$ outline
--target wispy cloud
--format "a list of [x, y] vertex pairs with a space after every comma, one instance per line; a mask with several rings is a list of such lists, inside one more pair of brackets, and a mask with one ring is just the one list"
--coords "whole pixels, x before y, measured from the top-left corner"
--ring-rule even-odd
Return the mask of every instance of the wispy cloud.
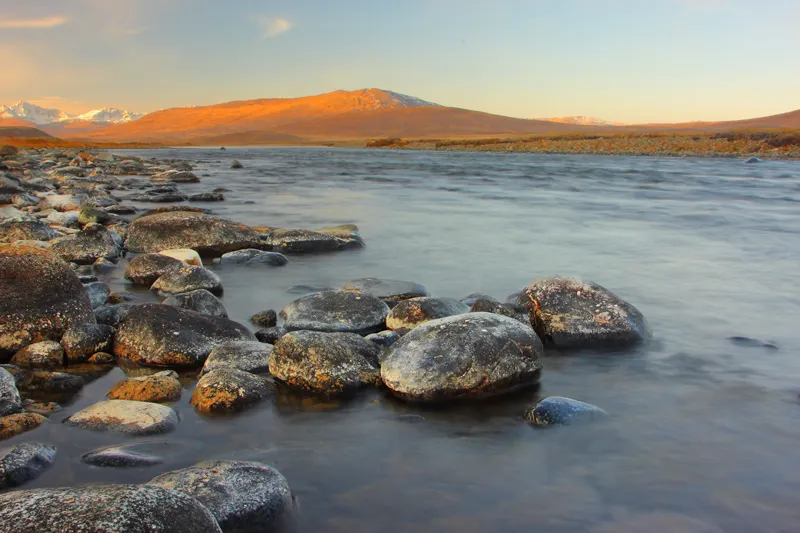
[[60, 26], [65, 24], [69, 21], [66, 17], [60, 16], [49, 16], [51, 17], [31, 18], [0, 18], [0, 29], [48, 29]]
[[293, 27], [292, 22], [287, 19], [280, 17], [274, 17], [256, 16], [256, 20], [262, 28], [262, 38], [266, 39], [275, 37], [288, 31]]

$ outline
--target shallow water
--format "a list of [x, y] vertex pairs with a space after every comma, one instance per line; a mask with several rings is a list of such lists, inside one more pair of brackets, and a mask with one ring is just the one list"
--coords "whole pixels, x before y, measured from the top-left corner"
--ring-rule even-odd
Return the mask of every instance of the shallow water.
[[[144, 482], [163, 472], [211, 459], [257, 459], [276, 466], [288, 479], [299, 500], [301, 531], [358, 532], [519, 532], [640, 531], [631, 524], [644, 523], [647, 531], [790, 532], [800, 529], [800, 357], [800, 295], [795, 278], [800, 259], [800, 163], [772, 161], [750, 166], [734, 160], [367, 151], [314, 148], [236, 148], [136, 151], [135, 156], [200, 160], [197, 171], [203, 183], [180, 187], [194, 193], [227, 186], [227, 202], [206, 205], [216, 214], [253, 225], [311, 228], [344, 223], [357, 223], [367, 244], [366, 249], [313, 256], [293, 256], [283, 268], [211, 267], [221, 276], [225, 289], [223, 300], [232, 318], [245, 323], [254, 312], [282, 307], [298, 295], [286, 292], [291, 285], [338, 286], [351, 279], [370, 276], [412, 280], [425, 284], [434, 296], [461, 297], [476, 290], [502, 299], [536, 278], [555, 274], [574, 275], [600, 283], [640, 308], [654, 331], [654, 344], [630, 353], [548, 353], [540, 390], [500, 401], [436, 409], [405, 405], [378, 391], [367, 391], [346, 404], [282, 396], [231, 418], [204, 418], [188, 406], [193, 381], [188, 379], [182, 400], [175, 405], [182, 418], [178, 431], [148, 440], [168, 443], [165, 464], [141, 469], [100, 469], [81, 464], [79, 456], [92, 449], [137, 439], [84, 431], [57, 423], [100, 398], [125, 374], [118, 368], [91, 383], [44, 427], [10, 441], [38, 440], [59, 446], [57, 464], [25, 488], [83, 483]], [[520, 415], [536, 398], [549, 395], [569, 396], [601, 406], [613, 415], [602, 423], [540, 431], [525, 426]], [[738, 346], [726, 338], [742, 335], [775, 342], [779, 350]], [[106, 280], [116, 289], [123, 289], [124, 264]], [[427, 420], [410, 424], [402, 414], [422, 414]], [[243, 161], [244, 170], [229, 169], [233, 158]], [[152, 298], [146, 291], [133, 290], [142, 302]]]

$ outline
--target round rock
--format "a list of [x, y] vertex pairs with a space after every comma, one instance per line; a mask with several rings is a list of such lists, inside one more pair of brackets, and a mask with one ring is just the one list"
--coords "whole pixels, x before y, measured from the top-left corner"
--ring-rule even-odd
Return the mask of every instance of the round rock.
[[46, 368], [59, 367], [64, 365], [64, 350], [58, 342], [52, 341], [43, 341], [41, 342], [32, 344], [18, 351], [12, 358], [10, 363], [19, 367], [36, 368]]
[[386, 320], [387, 327], [391, 330], [409, 330], [432, 320], [462, 314], [469, 312], [470, 308], [464, 304], [453, 299], [441, 299], [425, 297], [402, 300], [391, 311]]
[[84, 324], [73, 326], [67, 330], [61, 340], [61, 344], [66, 354], [66, 358], [69, 363], [81, 363], [86, 362], [95, 354], [99, 352], [111, 352], [113, 348], [113, 340], [115, 332], [114, 328], [110, 326], [101, 324]]
[[221, 295], [223, 290], [221, 280], [216, 274], [202, 267], [194, 266], [185, 266], [179, 270], [168, 273], [157, 279], [151, 286], [151, 290], [157, 290], [163, 293], [172, 294], [184, 293], [202, 289], [206, 290], [215, 295]]
[[67, 418], [64, 423], [85, 429], [115, 431], [133, 435], [144, 435], [165, 433], [174, 429], [178, 422], [178, 416], [172, 408], [155, 403], [123, 400], [107, 400], [92, 405]]
[[273, 349], [272, 345], [256, 341], [232, 341], [222, 343], [213, 349], [209, 355], [201, 371], [201, 375], [223, 367], [230, 367], [256, 374], [269, 373], [269, 362]]
[[220, 259], [220, 264], [241, 264], [249, 266], [257, 266], [261, 265], [268, 266], [283, 266], [288, 263], [288, 259], [282, 254], [275, 252], [268, 252], [255, 249], [247, 249], [226, 253]]
[[310, 294], [292, 302], [283, 309], [280, 314], [285, 320], [285, 327], [288, 331], [301, 330], [309, 330], [333, 332], [350, 332], [362, 334], [374, 333], [383, 330], [389, 309], [385, 302], [372, 295], [343, 291], [330, 291]]
[[120, 382], [113, 386], [107, 395], [109, 399], [159, 403], [176, 401], [181, 398], [182, 387], [176, 373], [172, 371], [166, 371], [148, 376], [131, 377]]
[[165, 305], [169, 305], [197, 312], [205, 315], [226, 318], [228, 318], [228, 313], [221, 301], [210, 292], [204, 289], [199, 289], [184, 293], [171, 295], [162, 302]]
[[135, 284], [147, 285], [150, 286], [159, 278], [169, 273], [178, 271], [187, 265], [184, 262], [175, 258], [160, 254], [152, 253], [138, 256], [131, 259], [125, 272], [125, 278]]
[[525, 413], [524, 419], [534, 426], [566, 425], [582, 421], [591, 420], [607, 416], [607, 412], [600, 408], [593, 405], [569, 398], [556, 396], [552, 396], [543, 399]]
[[37, 220], [12, 220], [0, 221], [0, 243], [11, 243], [28, 240], [33, 241], [49, 241], [56, 238], [60, 235], [54, 230], [42, 222]]
[[101, 467], [115, 467], [119, 468], [132, 467], [142, 467], [158, 465], [164, 462], [163, 458], [149, 453], [149, 450], [167, 447], [170, 444], [161, 442], [135, 442], [135, 443], [116, 446], [111, 446], [98, 449], [88, 452], [80, 458], [83, 462], [92, 466]]
[[4, 368], [0, 368], [0, 417], [16, 413], [22, 411], [22, 401], [16, 385], [16, 380], [14, 376]]
[[79, 264], [93, 264], [97, 259], [104, 258], [114, 259], [120, 256], [121, 250], [111, 234], [104, 226], [97, 224], [89, 224], [77, 234], [56, 239], [51, 241], [50, 250], [67, 261]]
[[243, 409], [268, 397], [272, 389], [271, 385], [265, 378], [228, 366], [221, 366], [202, 376], [198, 382], [191, 399], [190, 404], [199, 411], [207, 413], [238, 411]]
[[0, 490], [19, 486], [36, 478], [53, 463], [56, 453], [56, 447], [39, 443], [24, 443], [0, 449]]
[[259, 235], [252, 229], [247, 226], [201, 213], [184, 211], [175, 211], [171, 212], [158, 213], [137, 218], [130, 225], [126, 245], [129, 250], [135, 252], [158, 252], [162, 250], [178, 248], [189, 248], [199, 252], [205, 252], [221, 254], [239, 249], [260, 247], [261, 243]]
[[530, 320], [528, 310], [523, 306], [515, 304], [505, 303], [500, 303], [493, 299], [480, 298], [475, 301], [471, 307], [471, 312], [486, 312], [493, 313], [509, 317], [519, 321], [525, 324], [530, 324]]
[[439, 401], [466, 398], [479, 398], [507, 393], [538, 383], [542, 365], [540, 358], [543, 352], [542, 343], [531, 328], [513, 319], [491, 313], [469, 313], [428, 322], [410, 331], [391, 347], [382, 362], [381, 373], [384, 383], [397, 397], [417, 401]]
[[342, 286], [342, 290], [373, 295], [390, 304], [413, 298], [429, 296], [429, 293], [425, 287], [417, 283], [406, 281], [372, 278], [364, 278], [351, 281]]
[[44, 416], [38, 413], [26, 412], [24, 413], [17, 413], [5, 416], [0, 416], [0, 440], [4, 440], [34, 429], [38, 427], [48, 419]]
[[270, 309], [271, 310], [266, 310], [256, 314], [251, 317], [250, 321], [254, 324], [263, 328], [269, 328], [277, 326], [277, 314], [274, 310]]
[[109, 287], [105, 283], [99, 282], [92, 282], [94, 283], [89, 283], [84, 286], [91, 305], [93, 309], [97, 309], [103, 306], [108, 302], [111, 292]]

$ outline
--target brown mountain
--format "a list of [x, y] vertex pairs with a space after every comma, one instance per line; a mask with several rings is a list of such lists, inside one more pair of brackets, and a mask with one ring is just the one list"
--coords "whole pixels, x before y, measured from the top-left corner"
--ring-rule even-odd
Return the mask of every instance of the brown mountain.
[[34, 127], [22, 126], [14, 126], [6, 125], [4, 122], [0, 124], [0, 138], [51, 138], [51, 136], [45, 132]]

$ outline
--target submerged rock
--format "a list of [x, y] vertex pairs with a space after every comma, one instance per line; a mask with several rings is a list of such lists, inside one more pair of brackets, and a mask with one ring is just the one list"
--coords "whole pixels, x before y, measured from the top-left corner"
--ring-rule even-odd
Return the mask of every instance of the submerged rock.
[[145, 447], [145, 449], [150, 448], [160, 443], [144, 442], [139, 442], [125, 445], [111, 446], [102, 448], [88, 452], [80, 458], [83, 462], [92, 466], [101, 467], [115, 467], [119, 468], [132, 467], [142, 467], [158, 465], [164, 462], [163, 458], [144, 452], [136, 451]]
[[757, 157], [751, 157], [744, 161], [745, 164], [750, 164], [759, 163], [763, 161]]
[[606, 416], [607, 412], [600, 408], [590, 404], [564, 397], [552, 396], [543, 399], [525, 413], [524, 419], [535, 426], [565, 425], [580, 421], [584, 421]]
[[267, 241], [276, 250], [285, 253], [315, 253], [336, 251], [340, 249], [364, 246], [363, 240], [357, 235], [344, 238], [336, 235], [303, 229], [275, 229], [268, 235]]
[[180, 399], [183, 388], [174, 371], [164, 371], [153, 375], [127, 378], [113, 386], [107, 395], [108, 399], [159, 403], [176, 401]]
[[163, 304], [144, 304], [131, 307], [119, 323], [115, 338], [114, 353], [117, 357], [145, 365], [179, 367], [197, 367], [202, 365], [213, 348], [221, 342], [233, 340], [251, 341], [256, 339], [248, 329], [238, 323], [219, 317], [213, 317]]
[[242, 163], [237, 160], [233, 160], [231, 163], [230, 168], [233, 169], [240, 169], [244, 168], [242, 164]]
[[82, 487], [24, 490], [0, 495], [0, 532], [5, 533], [122, 533], [223, 533], [216, 520], [209, 510], [195, 499], [179, 492], [148, 485], [95, 485]]
[[22, 401], [16, 385], [16, 380], [14, 376], [4, 368], [0, 368], [0, 417], [16, 413], [22, 411]]
[[204, 375], [199, 380], [190, 401], [191, 405], [201, 412], [212, 413], [235, 411], [241, 410], [268, 397], [272, 390], [271, 384], [264, 378], [229, 366], [220, 366]]
[[7, 439], [34, 429], [38, 427], [48, 419], [40, 414], [25, 412], [23, 413], [16, 413], [4, 416], [0, 416], [0, 440]]
[[245, 249], [223, 254], [219, 261], [222, 264], [243, 264], [249, 266], [256, 266], [260, 265], [273, 266], [283, 266], [288, 263], [288, 259], [282, 254], [275, 252], [269, 252], [256, 249]]
[[379, 346], [388, 347], [392, 345], [400, 339], [400, 335], [396, 332], [387, 330], [378, 333], [367, 335], [365, 338]]
[[387, 387], [399, 398], [420, 401], [433, 401], [466, 398], [479, 398], [507, 393], [538, 382], [542, 366], [540, 358], [543, 352], [542, 343], [531, 328], [507, 317], [486, 313], [470, 313], [440, 319], [428, 322], [410, 331], [391, 347], [381, 363], [381, 376]]
[[155, 182], [172, 183], [199, 183], [200, 179], [191, 171], [171, 169], [161, 173], [155, 174], [151, 176], [151, 181]]
[[86, 293], [89, 298], [92, 309], [97, 309], [103, 306], [107, 303], [111, 293], [110, 288], [105, 283], [99, 282], [94, 282], [84, 285]]
[[228, 318], [228, 314], [222, 302], [210, 292], [204, 289], [197, 289], [189, 292], [171, 295], [162, 302], [165, 305], [169, 305], [193, 311], [210, 316]]
[[172, 294], [176, 294], [189, 292], [197, 290], [204, 289], [215, 295], [221, 295], [223, 291], [221, 280], [216, 274], [202, 267], [194, 266], [185, 266], [179, 270], [167, 273], [156, 280], [151, 287], [152, 290], [157, 290], [163, 293]]
[[113, 327], [101, 324], [83, 324], [74, 326], [67, 330], [61, 340], [61, 344], [66, 354], [66, 358], [69, 363], [81, 363], [86, 362], [95, 354], [99, 352], [111, 352], [113, 348], [113, 341], [115, 330]]
[[272, 375], [292, 387], [309, 392], [333, 395], [353, 392], [363, 387], [380, 383], [380, 373], [378, 367], [378, 355], [380, 348], [362, 337], [352, 333], [326, 333], [315, 331], [298, 331], [285, 334], [277, 343], [270, 358], [269, 370]]
[[278, 531], [286, 524], [295, 508], [294, 496], [285, 477], [272, 467], [256, 462], [232, 461], [201, 462], [189, 468], [161, 474], [147, 484], [161, 487], [182, 493], [195, 499], [210, 510], [225, 533], [268, 533]]
[[470, 308], [454, 299], [441, 299], [426, 297], [421, 297], [404, 300], [398, 303], [387, 316], [386, 325], [391, 330], [408, 330], [435, 319], [462, 314], [469, 312]]
[[172, 408], [160, 404], [140, 401], [116, 400], [107, 400], [92, 405], [67, 418], [64, 423], [85, 429], [115, 431], [132, 435], [145, 435], [165, 433], [174, 429], [178, 423], [178, 416]]
[[53, 240], [49, 250], [58, 255], [64, 260], [79, 264], [91, 264], [101, 258], [115, 259], [120, 256], [121, 250], [111, 233], [103, 226], [98, 224], [89, 224], [77, 234]]
[[223, 253], [246, 248], [257, 248], [261, 246], [261, 240], [258, 234], [247, 226], [201, 213], [184, 211], [174, 211], [143, 216], [134, 220], [130, 225], [126, 243], [127, 248], [133, 252], [158, 252], [164, 250], [178, 248], [189, 248], [198, 252]]
[[50, 368], [63, 366], [65, 361], [65, 355], [64, 350], [58, 342], [52, 341], [42, 341], [42, 342], [31, 344], [20, 350], [11, 358], [11, 364], [21, 367], [32, 368]]
[[371, 295], [342, 291], [330, 291], [317, 293], [306, 296], [292, 302], [283, 309], [280, 314], [285, 320], [285, 327], [288, 331], [301, 330], [309, 330], [335, 332], [352, 332], [362, 334], [374, 333], [384, 329], [386, 318], [389, 313], [389, 308], [383, 301]]
[[250, 320], [253, 324], [265, 328], [269, 328], [277, 326], [277, 314], [273, 309], [263, 311], [252, 316]]
[[167, 274], [178, 271], [187, 265], [178, 259], [163, 254], [153, 253], [149, 253], [132, 258], [129, 263], [126, 269], [124, 277], [133, 283], [150, 286], [159, 278]]
[[0, 352], [15, 352], [26, 345], [43, 340], [58, 340], [72, 324], [94, 323], [95, 319], [88, 297], [78, 278], [67, 263], [47, 251], [35, 248], [0, 245], [0, 317]]
[[0, 490], [19, 486], [38, 477], [55, 461], [56, 447], [39, 443], [22, 443], [9, 447], [0, 449]]
[[500, 303], [497, 299], [491, 296], [485, 294], [479, 293], [472, 293], [458, 300], [462, 303], [471, 307], [480, 300], [486, 300], [493, 303]]
[[211, 351], [201, 371], [202, 375], [222, 367], [231, 367], [255, 374], [267, 373], [269, 369], [269, 361], [273, 349], [272, 345], [254, 341], [231, 341], [220, 344]]
[[204, 193], [200, 193], [188, 196], [188, 201], [193, 202], [218, 202], [226, 200], [222, 193], [209, 192]]
[[758, 339], [740, 336], [727, 337], [731, 343], [735, 345], [744, 347], [765, 348], [771, 350], [777, 350], [779, 349], [778, 345], [770, 341], [763, 341]]
[[36, 371], [27, 375], [25, 380], [20, 387], [23, 391], [30, 392], [59, 393], [74, 393], [80, 391], [84, 385], [84, 379], [78, 375], [63, 372], [41, 371]]
[[342, 286], [342, 290], [352, 292], [368, 294], [377, 297], [391, 305], [400, 301], [407, 300], [412, 298], [425, 297], [429, 295], [427, 289], [423, 286], [417, 283], [406, 281], [372, 278], [363, 278], [351, 281]]
[[255, 334], [257, 340], [261, 342], [274, 345], [277, 341], [287, 333], [286, 329], [281, 326], [276, 326], [274, 327], [267, 328], [257, 331]]
[[552, 277], [538, 280], [525, 288], [518, 298], [517, 303], [529, 309], [532, 325], [543, 341], [564, 348], [573, 348], [627, 347], [642, 343], [650, 337], [650, 330], [643, 315], [633, 306], [603, 287], [591, 282], [585, 282], [572, 278]]

